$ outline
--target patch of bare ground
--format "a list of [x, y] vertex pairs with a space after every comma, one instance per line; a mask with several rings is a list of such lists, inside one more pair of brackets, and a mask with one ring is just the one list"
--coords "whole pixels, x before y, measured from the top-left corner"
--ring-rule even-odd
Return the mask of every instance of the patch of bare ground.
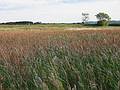
[[87, 28], [67, 28], [64, 30], [120, 30], [120, 27], [101, 27], [103, 28], [99, 27], [98, 28], [90, 27], [92, 28], [85, 27]]

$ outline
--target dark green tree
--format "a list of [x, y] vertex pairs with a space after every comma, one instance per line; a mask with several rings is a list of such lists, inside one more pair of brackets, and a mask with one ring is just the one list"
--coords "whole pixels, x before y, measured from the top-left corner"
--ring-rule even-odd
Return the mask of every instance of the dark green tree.
[[95, 15], [98, 20], [97, 24], [100, 26], [108, 26], [111, 19], [109, 15], [105, 13], [101, 12], [102, 13], [97, 13], [99, 14]]

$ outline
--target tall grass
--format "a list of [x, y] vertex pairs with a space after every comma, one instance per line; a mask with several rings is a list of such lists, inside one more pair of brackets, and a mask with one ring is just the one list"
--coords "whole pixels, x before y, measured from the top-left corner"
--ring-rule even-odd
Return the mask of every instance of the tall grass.
[[109, 30], [94, 31], [90, 30], [92, 31], [1, 31], [0, 34], [0, 90], [120, 90], [120, 35], [120, 31]]

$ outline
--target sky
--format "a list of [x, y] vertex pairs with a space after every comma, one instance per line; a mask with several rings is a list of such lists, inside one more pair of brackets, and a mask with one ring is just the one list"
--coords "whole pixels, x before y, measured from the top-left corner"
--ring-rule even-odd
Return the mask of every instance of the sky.
[[104, 12], [110, 15], [113, 21], [114, 20], [120, 20], [120, 11], [119, 13], [120, 7], [120, 0], [0, 0], [0, 22], [4, 22], [19, 21], [31, 21], [36, 22], [53, 23], [70, 23], [81, 22], [82, 20], [82, 13], [89, 13], [90, 15], [90, 21], [97, 20], [95, 16], [96, 14], [100, 12]]

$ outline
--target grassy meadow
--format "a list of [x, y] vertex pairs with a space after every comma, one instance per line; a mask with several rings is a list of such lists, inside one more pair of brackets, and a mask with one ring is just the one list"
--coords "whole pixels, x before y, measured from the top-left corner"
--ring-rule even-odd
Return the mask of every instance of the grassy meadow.
[[80, 28], [84, 26], [76, 25], [66, 25], [62, 24], [57, 26], [47, 25], [35, 25], [31, 26], [15, 25], [1, 25], [0, 28], [0, 90], [120, 90], [120, 27], [114, 28], [115, 27], [105, 28], [101, 28], [101, 30], [67, 30], [67, 28]]

